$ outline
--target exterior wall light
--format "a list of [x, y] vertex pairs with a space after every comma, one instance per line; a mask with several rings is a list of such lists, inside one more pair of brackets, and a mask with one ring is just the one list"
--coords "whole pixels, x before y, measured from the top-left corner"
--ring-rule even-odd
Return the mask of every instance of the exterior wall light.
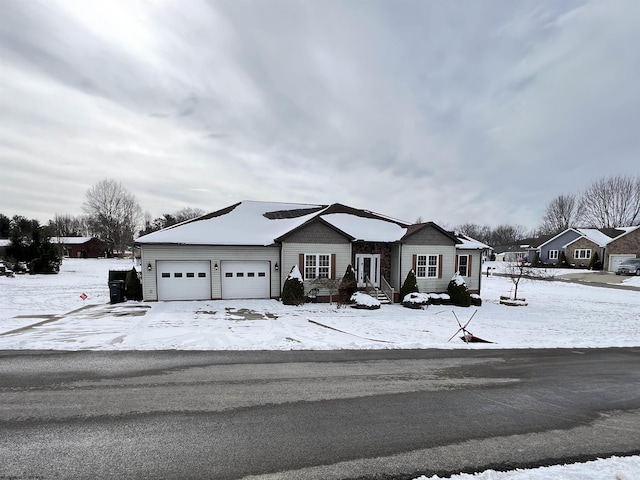
[[147, 266], [147, 270], [150, 271], [152, 270], [152, 264], [149, 262]]
[[279, 266], [277, 261], [274, 266], [275, 271], [278, 271], [279, 270]]
[[216, 261], [214, 265], [214, 270], [217, 271], [218, 271], [219, 267], [218, 268], [218, 264]]

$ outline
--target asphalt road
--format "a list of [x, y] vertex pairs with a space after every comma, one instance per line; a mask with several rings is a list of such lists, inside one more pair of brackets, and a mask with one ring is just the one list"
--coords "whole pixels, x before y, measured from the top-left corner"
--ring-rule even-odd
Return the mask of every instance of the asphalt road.
[[409, 479], [425, 475], [523, 467], [640, 453], [640, 348], [572, 350], [420, 350], [280, 352], [0, 352], [0, 479], [72, 478], [263, 479]]

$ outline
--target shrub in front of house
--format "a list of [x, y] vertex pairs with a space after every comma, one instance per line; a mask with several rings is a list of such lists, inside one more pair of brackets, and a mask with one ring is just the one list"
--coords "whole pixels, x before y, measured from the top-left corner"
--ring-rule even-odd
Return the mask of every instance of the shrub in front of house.
[[356, 280], [355, 273], [352, 266], [348, 265], [345, 273], [338, 289], [339, 301], [342, 304], [350, 303], [352, 295], [357, 291], [357, 284]]
[[423, 308], [429, 305], [430, 301], [430, 296], [427, 294], [416, 292], [412, 292], [403, 297], [402, 304], [405, 308], [419, 309]]
[[481, 306], [482, 304], [482, 300], [479, 294], [471, 294], [470, 296], [471, 300], [471, 304], [475, 306]]
[[568, 262], [564, 251], [562, 251], [559, 256], [558, 260], [556, 263], [556, 267], [568, 268], [571, 266]]
[[594, 254], [591, 258], [589, 265], [589, 270], [601, 270], [603, 269], [603, 265], [599, 258], [598, 252], [594, 252]]
[[283, 285], [282, 298], [282, 303], [286, 305], [300, 305], [304, 303], [304, 284], [298, 266], [294, 265]]
[[471, 304], [471, 298], [470, 293], [462, 276], [457, 271], [450, 281], [447, 288], [447, 293], [450, 298], [450, 302], [454, 305], [464, 307], [469, 307]]
[[404, 299], [408, 295], [411, 293], [415, 293], [419, 291], [418, 289], [416, 276], [414, 271], [412, 268], [408, 273], [406, 278], [400, 290], [400, 298]]
[[350, 302], [353, 304], [351, 308], [372, 310], [381, 308], [381, 302], [366, 293], [362, 292], [354, 292], [350, 298]]
[[429, 294], [430, 302], [432, 305], [440, 305], [443, 303], [441, 295], [436, 293], [431, 293]]

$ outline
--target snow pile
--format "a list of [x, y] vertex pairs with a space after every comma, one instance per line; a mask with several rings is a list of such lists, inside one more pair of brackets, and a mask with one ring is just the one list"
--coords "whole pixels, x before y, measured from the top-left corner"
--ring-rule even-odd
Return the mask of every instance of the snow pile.
[[[631, 457], [614, 457], [587, 462], [567, 465], [556, 465], [531, 469], [518, 469], [514, 471], [502, 472], [490, 470], [479, 473], [469, 474], [463, 473], [444, 478], [455, 480], [635, 480], [639, 478], [640, 466], [640, 455]], [[422, 476], [414, 480], [440, 480], [444, 477], [435, 476], [430, 477]]]
[[375, 309], [379, 309], [381, 305], [380, 301], [367, 294], [363, 292], [356, 292], [351, 296], [350, 300], [354, 303], [353, 308], [357, 308], [368, 309], [372, 310]]

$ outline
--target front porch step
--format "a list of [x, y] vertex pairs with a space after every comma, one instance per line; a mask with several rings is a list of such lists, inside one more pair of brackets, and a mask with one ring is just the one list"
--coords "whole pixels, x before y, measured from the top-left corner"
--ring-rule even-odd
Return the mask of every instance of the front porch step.
[[374, 298], [375, 298], [382, 304], [388, 305], [391, 304], [391, 303], [387, 297], [382, 291], [378, 291], [376, 296], [376, 291], [368, 291], [367, 293]]

